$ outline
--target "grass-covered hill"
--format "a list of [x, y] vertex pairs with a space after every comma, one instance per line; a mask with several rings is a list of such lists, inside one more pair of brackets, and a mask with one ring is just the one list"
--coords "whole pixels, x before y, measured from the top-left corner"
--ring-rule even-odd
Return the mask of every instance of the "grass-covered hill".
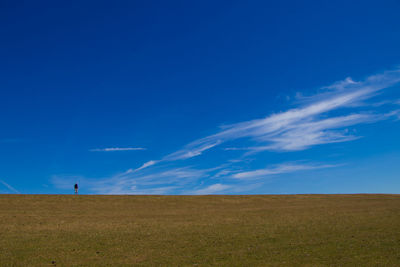
[[400, 266], [400, 195], [303, 195], [207, 196], [124, 196], [52, 195], [0, 195], [0, 266], [229, 266]]

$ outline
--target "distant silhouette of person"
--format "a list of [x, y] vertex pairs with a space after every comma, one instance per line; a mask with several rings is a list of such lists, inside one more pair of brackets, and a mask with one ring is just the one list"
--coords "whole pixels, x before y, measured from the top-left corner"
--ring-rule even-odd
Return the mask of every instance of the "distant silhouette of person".
[[78, 184], [75, 184], [74, 186], [75, 194], [78, 194]]

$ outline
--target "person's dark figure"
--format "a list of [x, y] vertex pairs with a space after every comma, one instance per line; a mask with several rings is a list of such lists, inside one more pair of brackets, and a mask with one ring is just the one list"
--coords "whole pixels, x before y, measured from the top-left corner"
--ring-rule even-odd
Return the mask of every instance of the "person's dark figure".
[[78, 194], [78, 184], [75, 184], [74, 186], [75, 194]]

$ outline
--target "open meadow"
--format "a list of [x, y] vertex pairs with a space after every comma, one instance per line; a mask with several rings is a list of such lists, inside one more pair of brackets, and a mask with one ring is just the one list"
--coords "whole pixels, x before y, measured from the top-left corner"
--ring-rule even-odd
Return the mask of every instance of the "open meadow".
[[400, 196], [396, 195], [264, 195], [242, 196], [125, 196], [55, 195], [0, 195], [0, 266], [209, 266], [400, 266]]

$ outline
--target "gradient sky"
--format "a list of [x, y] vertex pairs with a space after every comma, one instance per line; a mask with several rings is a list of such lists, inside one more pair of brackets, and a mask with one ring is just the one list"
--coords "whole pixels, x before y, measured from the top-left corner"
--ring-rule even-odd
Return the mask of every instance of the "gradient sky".
[[81, 194], [264, 194], [309, 193], [400, 193], [400, 1], [110, 1], [14, 1], [0, 1], [0, 193], [73, 193], [73, 183], [79, 183]]

